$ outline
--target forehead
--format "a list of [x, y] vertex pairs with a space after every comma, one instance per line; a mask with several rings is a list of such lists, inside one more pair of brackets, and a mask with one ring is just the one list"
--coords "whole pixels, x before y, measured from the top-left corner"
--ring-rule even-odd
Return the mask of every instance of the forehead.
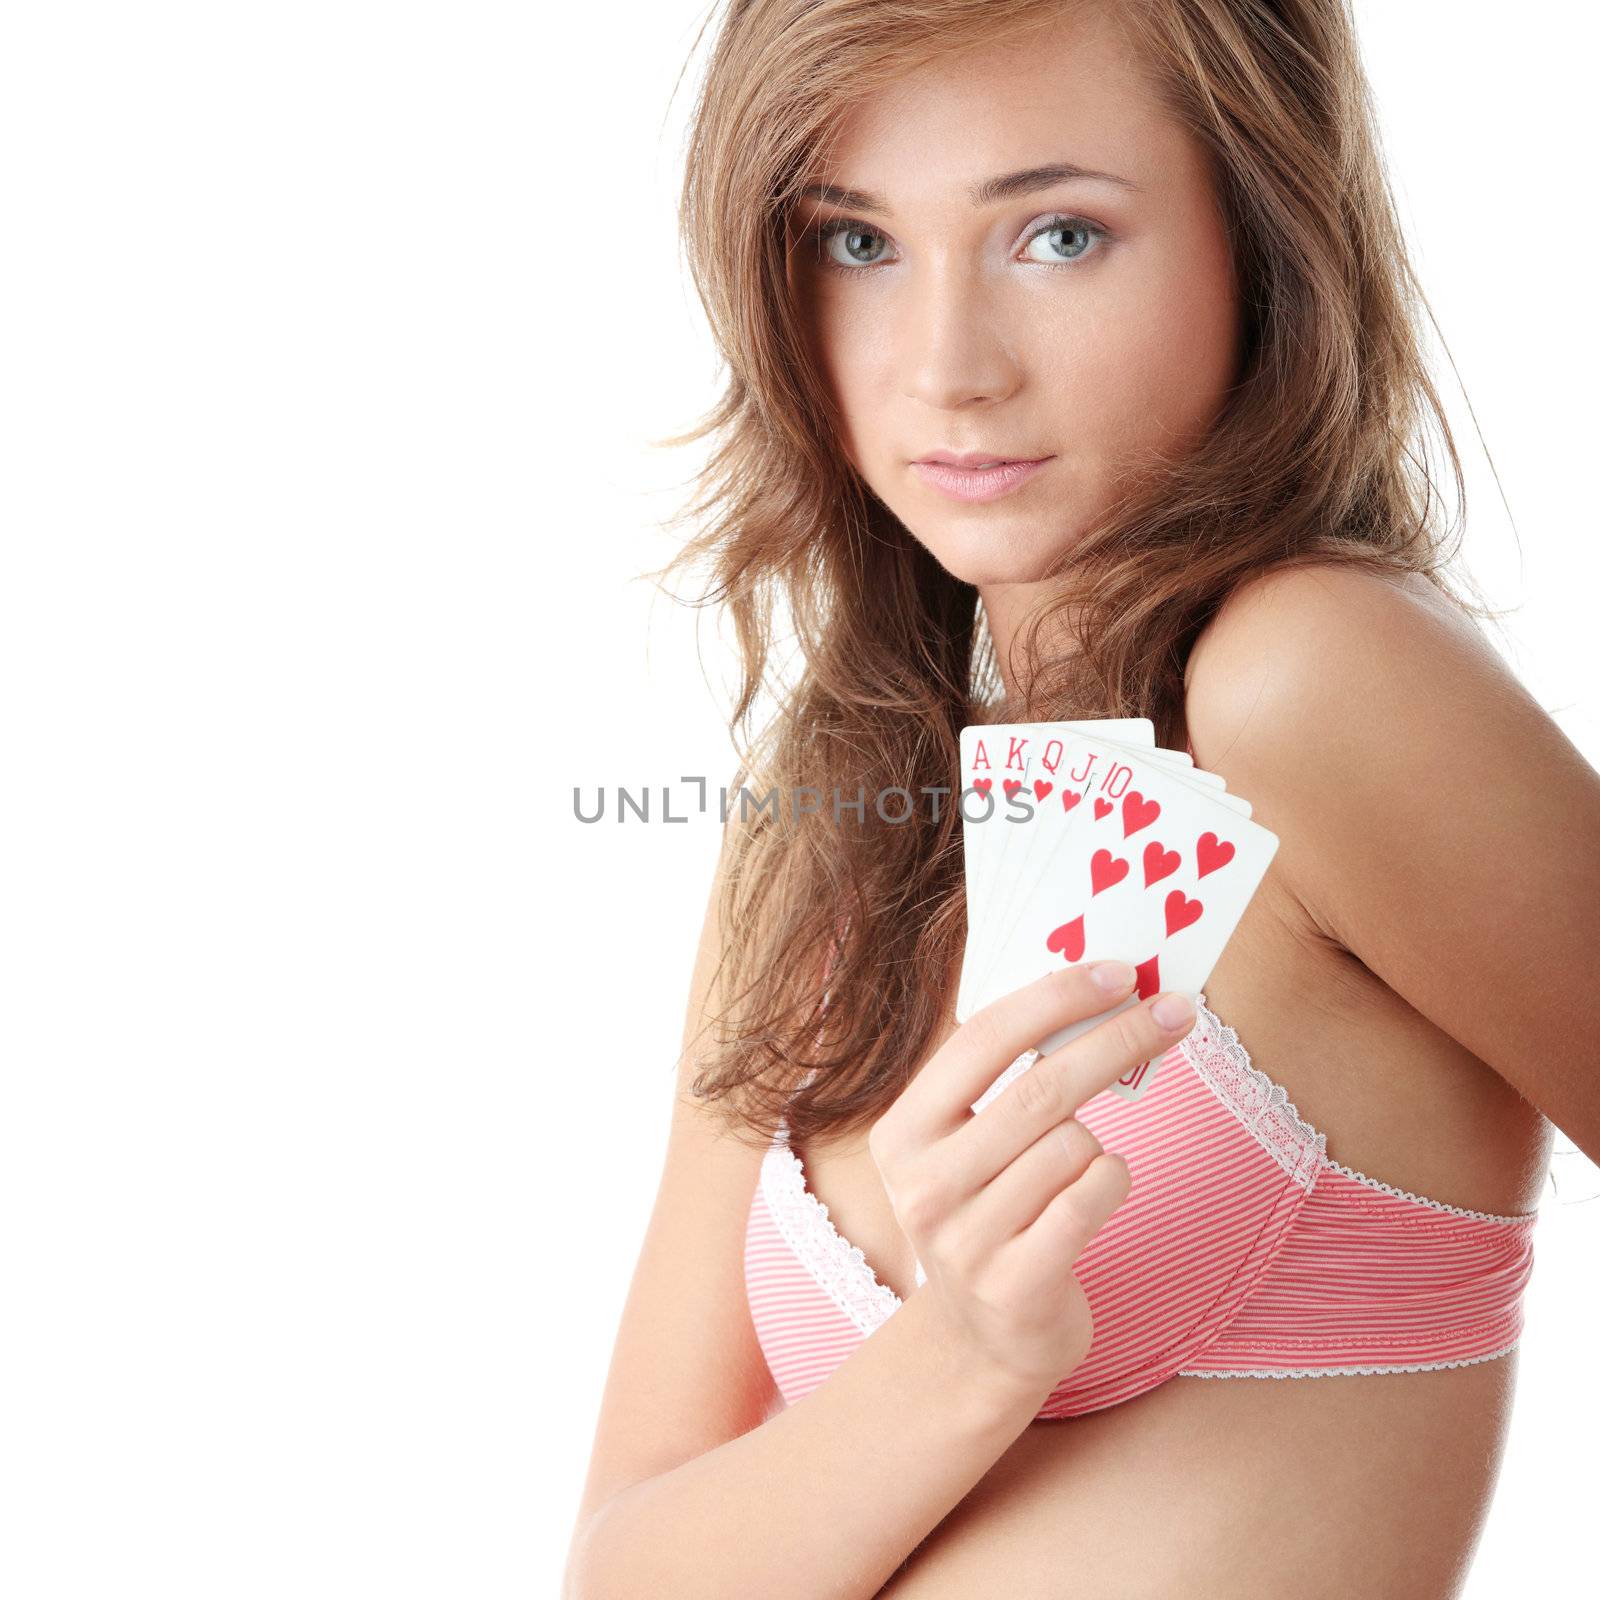
[[916, 67], [852, 105], [810, 167], [814, 180], [882, 193], [897, 209], [964, 201], [965, 189], [976, 179], [1055, 161], [1116, 173], [1141, 187], [1155, 187], [1174, 162], [1190, 166], [1192, 140], [1163, 107], [1149, 71], [1111, 7], [1071, 9], [1036, 31]]

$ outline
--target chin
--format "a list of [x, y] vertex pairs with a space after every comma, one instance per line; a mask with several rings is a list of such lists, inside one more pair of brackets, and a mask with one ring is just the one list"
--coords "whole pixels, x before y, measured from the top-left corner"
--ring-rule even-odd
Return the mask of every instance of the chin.
[[957, 531], [948, 528], [920, 530], [911, 525], [910, 531], [948, 574], [960, 581], [978, 587], [1039, 583], [1075, 542], [1072, 535], [1043, 536], [1036, 527], [1020, 534], [999, 526], [987, 527], [975, 519], [970, 526]]

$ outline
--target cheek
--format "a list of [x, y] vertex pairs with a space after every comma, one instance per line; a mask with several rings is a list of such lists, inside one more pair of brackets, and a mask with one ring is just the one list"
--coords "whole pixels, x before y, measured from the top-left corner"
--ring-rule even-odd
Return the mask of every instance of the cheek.
[[1237, 312], [1231, 265], [1222, 246], [1202, 252], [1145, 250], [1104, 275], [1097, 292], [1075, 297], [1058, 318], [1051, 319], [1046, 382], [1059, 392], [1069, 439], [1107, 465], [1134, 464], [1151, 451], [1189, 443], [1206, 431], [1236, 376]]
[[874, 434], [888, 429], [894, 409], [890, 401], [894, 387], [895, 356], [884, 307], [865, 295], [858, 295], [853, 303], [845, 296], [830, 297], [824, 293], [811, 298], [805, 318], [813, 361], [837, 413], [835, 420], [844, 452], [859, 471], [874, 455]]

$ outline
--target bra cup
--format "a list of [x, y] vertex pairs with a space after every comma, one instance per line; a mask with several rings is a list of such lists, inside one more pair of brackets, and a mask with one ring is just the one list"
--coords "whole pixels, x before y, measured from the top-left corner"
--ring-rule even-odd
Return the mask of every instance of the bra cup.
[[[1086, 1359], [1052, 1391], [1036, 1416], [1061, 1419], [1108, 1407], [1155, 1388], [1174, 1375], [1291, 1377], [1343, 1372], [1415, 1371], [1492, 1359], [1513, 1347], [1521, 1331], [1521, 1295], [1531, 1273], [1534, 1213], [1499, 1217], [1410, 1193], [1327, 1159], [1325, 1136], [1300, 1118], [1285, 1089], [1253, 1066], [1236, 1033], [1209, 1010], [1201, 993], [1196, 1028], [1166, 1054], [1138, 1102], [1104, 1090], [1077, 1112], [1105, 1148], [1127, 1159], [1131, 1192], [1072, 1264], [1093, 1315], [1093, 1338]], [[789, 1405], [815, 1388], [900, 1306], [899, 1296], [876, 1278], [862, 1251], [836, 1230], [780, 1130], [762, 1165], [745, 1235], [746, 1293], [754, 1327], [776, 1385]], [[1003, 1076], [1007, 1083], [1038, 1058], [1027, 1051]]]
[[1130, 1194], [1084, 1248], [1074, 1267], [1094, 1320], [1091, 1348], [1083, 1362], [1048, 1396], [1039, 1417], [1069, 1417], [1117, 1403], [1164, 1383], [1224, 1331], [1287, 1239], [1316, 1181], [1321, 1138], [1295, 1118], [1287, 1130], [1275, 1104], [1243, 1105], [1175, 1046], [1144, 1096], [1132, 1102], [1106, 1089], [1080, 1108], [1078, 1119], [1094, 1133], [1105, 1150], [1123, 1155], [1132, 1174]]

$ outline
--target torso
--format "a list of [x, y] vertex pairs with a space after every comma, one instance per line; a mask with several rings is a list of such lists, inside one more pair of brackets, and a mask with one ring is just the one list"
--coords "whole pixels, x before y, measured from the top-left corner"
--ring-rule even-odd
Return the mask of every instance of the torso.
[[[1518, 1358], [1515, 1353], [1475, 1365], [1429, 1372], [1305, 1379], [1175, 1378], [1139, 1398], [1073, 1419], [1033, 1422], [879, 1592], [906, 1600], [966, 1600], [976, 1592], [1082, 1600], [1247, 1600], [1380, 1593], [1392, 1600], [1443, 1600], [1457, 1592], [1497, 1475]], [[1210, 1008], [1234, 1028], [1258, 1067], [1284, 1086], [1303, 1117], [1326, 1134], [1329, 1157], [1392, 1185], [1452, 1204], [1503, 1215], [1536, 1208], [1549, 1154], [1550, 1124], [1492, 1070], [1419, 1014], [1325, 934], [1270, 868], [1204, 987]], [[863, 1135], [800, 1149], [810, 1184], [843, 1235], [860, 1246], [879, 1279], [904, 1298], [914, 1291], [915, 1254], [897, 1224]], [[934, 1049], [956, 1026], [951, 1011]]]

